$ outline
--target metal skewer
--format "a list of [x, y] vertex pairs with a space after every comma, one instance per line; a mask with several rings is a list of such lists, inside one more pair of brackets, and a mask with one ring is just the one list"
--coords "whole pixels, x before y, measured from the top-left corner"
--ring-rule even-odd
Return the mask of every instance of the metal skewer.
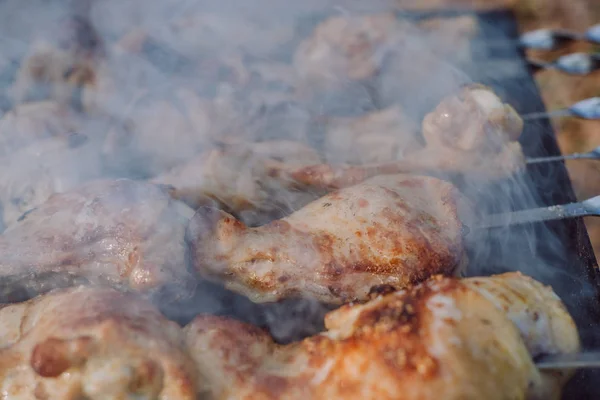
[[531, 49], [548, 50], [553, 50], [575, 41], [583, 41], [596, 44], [600, 44], [600, 24], [591, 27], [583, 34], [566, 30], [556, 29], [557, 30], [547, 29], [542, 29], [524, 33], [519, 39], [520, 46]]
[[581, 202], [530, 209], [498, 214], [493, 214], [486, 216], [478, 228], [490, 228], [529, 223], [580, 217], [589, 216], [600, 216], [600, 195]]
[[549, 355], [536, 360], [536, 367], [542, 370], [580, 369], [581, 368], [600, 368], [600, 351], [587, 351], [581, 353]]
[[568, 160], [583, 159], [600, 160], [600, 146], [591, 151], [584, 153], [576, 153], [565, 155], [554, 156], [531, 158], [526, 160], [526, 164], [536, 164], [540, 163], [561, 161]]
[[570, 116], [591, 120], [600, 119], [600, 97], [593, 97], [578, 102], [566, 108], [550, 111], [532, 113], [521, 115], [521, 117], [524, 121], [548, 118]]
[[549, 69], [554, 69], [573, 75], [586, 75], [600, 69], [600, 54], [596, 53], [588, 53], [578, 52], [562, 56], [551, 62], [545, 62], [537, 60], [528, 60], [528, 62], [534, 70]]

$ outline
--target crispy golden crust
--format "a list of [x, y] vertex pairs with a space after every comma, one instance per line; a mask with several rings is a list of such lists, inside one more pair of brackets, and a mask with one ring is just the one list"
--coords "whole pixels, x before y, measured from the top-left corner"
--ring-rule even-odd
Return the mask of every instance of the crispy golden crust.
[[[346, 305], [326, 317], [327, 332], [293, 344], [283, 346], [275, 344], [265, 332], [242, 323], [217, 317], [199, 317], [186, 328], [187, 342], [196, 361], [201, 379], [207, 383], [203, 390], [209, 399], [368, 399], [510, 399], [558, 398], [561, 387], [551, 380], [545, 380], [536, 369], [513, 319], [526, 319], [529, 315], [523, 310], [507, 314], [463, 281], [438, 276], [413, 288], [372, 299], [364, 304]], [[514, 277], [501, 275], [491, 278], [482, 278], [489, 286], [513, 283]], [[567, 314], [560, 322], [572, 334], [577, 334], [570, 318]], [[536, 291], [523, 290], [521, 294], [533, 298], [537, 296]], [[540, 336], [548, 328], [539, 327]]]
[[401, 287], [421, 281], [434, 274], [440, 273], [453, 274], [464, 259], [463, 218], [468, 219], [463, 206], [463, 196], [449, 183], [435, 178], [414, 176], [393, 175], [376, 177], [359, 185], [333, 192], [313, 202], [289, 216], [257, 228], [250, 228], [225, 212], [209, 208], [199, 209], [188, 227], [188, 239], [193, 250], [194, 264], [198, 271], [208, 277], [223, 280], [228, 287], [245, 295], [257, 302], [272, 301], [295, 295], [315, 297], [325, 302], [337, 303], [354, 299], [364, 299], [372, 286], [386, 284]]
[[92, 400], [132, 398], [131, 396], [150, 399], [196, 399], [195, 367], [184, 351], [182, 333], [176, 324], [166, 319], [150, 304], [138, 298], [109, 289], [79, 287], [51, 293], [24, 303], [0, 307], [0, 318], [3, 322], [0, 332], [0, 385], [3, 395], [11, 399], [57, 399], [65, 400], [86, 398]]

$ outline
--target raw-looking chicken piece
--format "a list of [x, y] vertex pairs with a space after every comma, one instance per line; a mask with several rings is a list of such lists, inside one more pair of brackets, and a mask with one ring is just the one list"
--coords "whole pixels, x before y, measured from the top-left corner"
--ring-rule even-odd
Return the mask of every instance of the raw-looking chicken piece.
[[294, 56], [294, 64], [301, 79], [308, 84], [323, 88], [329, 88], [343, 84], [347, 81], [358, 81], [372, 78], [380, 69], [387, 53], [394, 48], [393, 44], [400, 33], [401, 24], [393, 13], [383, 13], [356, 17], [342, 16], [331, 17], [316, 27], [312, 35], [300, 44]]
[[[291, 400], [296, 399], [395, 399], [409, 400], [444, 399], [451, 400], [558, 399], [568, 374], [541, 373], [535, 366], [527, 344], [548, 343], [547, 350], [554, 353], [570, 353], [579, 351], [578, 332], [572, 319], [552, 290], [527, 277], [511, 273], [478, 279], [486, 289], [483, 294], [475, 282], [438, 276], [409, 289], [375, 297], [364, 304], [347, 305], [325, 316], [326, 332], [289, 345], [276, 345], [268, 334], [252, 326], [224, 318], [202, 315], [186, 327], [187, 343], [197, 364], [204, 398], [215, 400], [250, 398]], [[504, 309], [497, 304], [513, 302], [519, 305]]]
[[455, 187], [449, 183], [432, 177], [396, 175], [375, 177], [358, 185], [330, 193], [314, 201], [287, 217], [252, 229], [223, 211], [206, 207], [198, 210], [189, 225], [187, 235], [196, 269], [206, 277], [223, 281], [226, 287], [246, 296], [255, 302], [272, 302], [288, 297], [304, 296], [318, 299], [327, 303], [336, 303], [365, 298], [372, 286], [387, 284], [400, 288], [423, 280], [435, 274], [454, 274], [459, 272], [466, 261], [464, 245], [465, 225], [470, 223], [470, 211], [467, 201]]
[[194, 277], [187, 269], [186, 254], [187, 249], [184, 239], [186, 225], [193, 212], [187, 206], [172, 199], [165, 189], [149, 183], [122, 179], [113, 181], [106, 180], [90, 182], [63, 193], [55, 194], [42, 204], [25, 215], [0, 236], [0, 276], [25, 276], [43, 287], [44, 282], [34, 280], [37, 275], [41, 276], [49, 272], [71, 274], [85, 277], [91, 284], [107, 284], [120, 288], [167, 296], [171, 300], [185, 296], [193, 289]]
[[41, 139], [60, 136], [65, 136], [69, 137], [74, 133], [80, 133], [84, 126], [83, 120], [81, 116], [70, 109], [53, 101], [42, 101], [23, 104], [16, 107], [5, 114], [0, 120], [0, 155], [8, 155], [21, 148], [29, 145]]
[[74, 134], [69, 137], [54, 137], [38, 141], [13, 153], [0, 158], [0, 201], [2, 205], [2, 220], [5, 227], [11, 226], [26, 212], [46, 201], [52, 194], [66, 191], [72, 189], [82, 183], [94, 179], [100, 178], [102, 173], [102, 165], [96, 142], [83, 134]]
[[124, 294], [112, 289], [79, 287], [52, 292], [23, 303], [0, 307], [0, 398], [15, 400], [43, 399], [50, 400], [110, 400], [143, 399], [153, 400], [196, 399], [195, 365], [185, 349], [184, 338], [178, 324], [168, 320], [148, 302], [129, 294]]
[[315, 199], [316, 195], [288, 188], [282, 180], [272, 177], [272, 171], [283, 166], [298, 166], [320, 162], [320, 158], [314, 150], [299, 143], [281, 140], [247, 144], [241, 143], [225, 144], [220, 148], [216, 148], [193, 158], [188, 162], [172, 170], [153, 179], [151, 182], [173, 186], [172, 194], [195, 209], [201, 206], [216, 202], [227, 210], [240, 216], [246, 223], [272, 215], [277, 217], [284, 213], [289, 213]]
[[333, 163], [339, 163], [362, 164], [394, 161], [400, 159], [421, 147], [418, 138], [418, 130], [415, 124], [402, 111], [397, 105], [382, 110], [372, 112], [360, 117], [348, 117], [328, 118], [325, 122], [325, 146], [327, 161]]

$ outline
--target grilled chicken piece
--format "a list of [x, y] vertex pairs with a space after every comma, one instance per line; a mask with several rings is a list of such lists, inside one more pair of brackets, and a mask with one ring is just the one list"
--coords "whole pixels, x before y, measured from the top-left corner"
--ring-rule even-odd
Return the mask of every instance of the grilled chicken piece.
[[312, 190], [333, 190], [357, 184], [377, 175], [406, 173], [440, 175], [452, 175], [461, 174], [473, 181], [478, 180], [496, 180], [503, 179], [521, 170], [525, 164], [524, 156], [519, 142], [513, 142], [506, 145], [505, 149], [498, 155], [490, 156], [486, 159], [475, 153], [465, 152], [461, 154], [443, 149], [431, 152], [427, 151], [415, 152], [409, 157], [396, 161], [361, 165], [335, 164], [318, 164], [296, 168], [292, 167], [284, 167], [274, 172], [282, 179], [295, 182], [300, 187]]
[[557, 295], [550, 288], [518, 272], [516, 273], [505, 273], [493, 279], [485, 277], [473, 277], [463, 280], [464, 284], [482, 295], [506, 313], [518, 328], [529, 352], [533, 358], [541, 355], [573, 352], [577, 350], [578, 339], [574, 325], [568, 316], [567, 310]]
[[0, 328], [0, 389], [3, 398], [14, 400], [36, 399], [77, 400], [81, 399], [98, 400], [145, 399], [196, 399], [195, 367], [184, 348], [184, 338], [178, 325], [166, 319], [150, 304], [136, 297], [106, 288], [88, 288], [81, 287], [53, 292], [26, 302], [0, 308], [0, 318], [3, 322]]
[[445, 181], [428, 177], [396, 175], [376, 177], [357, 185], [331, 193], [311, 203], [287, 217], [256, 228], [250, 228], [223, 211], [209, 208], [200, 208], [190, 222], [187, 234], [192, 247], [195, 266], [200, 273], [210, 278], [223, 280], [227, 287], [248, 297], [254, 302], [270, 302], [297, 295], [316, 298], [326, 303], [337, 303], [366, 297], [371, 287], [384, 284], [401, 287], [421, 281], [436, 273], [454, 274], [458, 272], [465, 261], [463, 222], [468, 223], [469, 215], [465, 200], [455, 187]]
[[113, 181], [96, 181], [85, 184], [67, 192], [53, 195], [45, 202], [24, 216], [0, 236], [0, 276], [26, 276], [42, 288], [43, 284], [32, 277], [50, 272], [67, 273], [85, 277], [93, 284], [107, 283], [120, 288], [136, 290], [151, 294], [167, 295], [170, 299], [182, 297], [193, 289], [194, 278], [186, 269], [186, 246], [184, 240], [185, 227], [193, 212], [186, 206], [173, 200], [164, 189], [152, 184], [122, 179]]
[[375, 75], [381, 67], [385, 56], [393, 47], [395, 40], [399, 34], [400, 23], [393, 13], [383, 13], [350, 18], [345, 16], [331, 17], [316, 27], [312, 35], [300, 44], [294, 56], [294, 65], [298, 71], [300, 78], [306, 83], [315, 87], [330, 88], [342, 84], [346, 81], [357, 81], [369, 79]]
[[84, 126], [84, 122], [78, 114], [54, 101], [43, 101], [24, 104], [18, 106], [5, 114], [0, 121], [0, 155], [9, 155], [21, 148], [29, 145], [41, 139], [46, 139], [52, 137], [69, 137], [74, 133], [80, 133]]
[[429, 147], [439, 147], [452, 149], [458, 151], [473, 151], [485, 153], [489, 152], [496, 153], [501, 150], [507, 143], [517, 141], [523, 131], [523, 121], [514, 109], [509, 105], [505, 103], [488, 87], [477, 84], [464, 87], [457, 95], [447, 97], [430, 113], [424, 118], [422, 128], [424, 137]]
[[49, 98], [63, 105], [68, 105], [76, 100], [78, 88], [95, 79], [95, 65], [104, 55], [103, 45], [97, 33], [89, 22], [80, 16], [71, 16], [59, 23], [56, 27], [59, 34], [51, 39], [45, 37], [34, 42], [29, 53], [25, 58], [22, 63], [14, 83], [10, 89], [14, 103], [19, 104], [32, 99], [39, 100]]
[[[505, 178], [523, 169], [525, 165], [525, 158], [518, 140], [523, 128], [523, 121], [511, 106], [502, 102], [489, 88], [481, 85], [472, 85], [462, 89], [458, 95], [449, 96], [441, 102], [439, 106], [425, 117], [422, 126], [422, 131], [426, 145], [413, 151], [415, 144], [404, 142], [409, 149], [403, 157], [398, 157], [399, 151], [390, 145], [392, 136], [378, 144], [375, 140], [365, 144], [373, 135], [369, 135], [367, 129], [363, 128], [364, 141], [356, 148], [356, 152], [366, 149], [363, 165], [329, 164], [319, 164], [297, 168], [282, 168], [278, 173], [306, 188], [329, 190], [343, 187], [358, 183], [373, 176], [383, 174], [412, 173], [450, 175], [461, 174], [473, 180], [485, 180]], [[349, 146], [337, 143], [344, 143], [341, 132], [329, 138], [330, 147], [349, 150]], [[352, 159], [340, 161], [359, 163], [361, 159], [353, 155]]]
[[203, 153], [184, 164], [155, 178], [152, 182], [169, 185], [175, 189], [171, 193], [195, 209], [216, 202], [222, 207], [240, 216], [247, 223], [258, 222], [268, 216], [280, 217], [282, 213], [289, 213], [315, 199], [314, 193], [305, 193], [285, 187], [285, 181], [272, 178], [274, 168], [283, 168], [282, 165], [291, 166], [305, 165], [319, 162], [320, 158], [315, 151], [299, 143], [287, 141], [269, 141], [251, 144], [237, 143], [224, 145], [220, 148]]
[[326, 135], [326, 154], [328, 162], [359, 164], [387, 162], [400, 159], [421, 147], [418, 138], [418, 131], [415, 125], [402, 111], [400, 107], [394, 106], [383, 110], [372, 112], [360, 117], [331, 118], [327, 120], [325, 125]]
[[[278, 345], [264, 332], [252, 326], [219, 317], [201, 316], [186, 327], [187, 343], [197, 364], [205, 398], [215, 400], [248, 398], [263, 399], [420, 399], [558, 399], [567, 375], [539, 373], [526, 344], [536, 346], [547, 342], [546, 350], [559, 353], [577, 352], [579, 348], [578, 334], [573, 321], [552, 290], [525, 276], [509, 273], [490, 277], [463, 281], [439, 276], [409, 289], [374, 298], [364, 304], [347, 305], [325, 316], [326, 332], [289, 345]], [[505, 311], [499, 304], [514, 304]]]
[[70, 190], [82, 183], [94, 179], [100, 178], [102, 171], [102, 165], [95, 142], [83, 134], [74, 134], [69, 137], [56, 137], [40, 140], [14, 153], [0, 159], [0, 201], [2, 205], [2, 214], [4, 226], [8, 227], [17, 222], [20, 217], [26, 212], [46, 201], [53, 194]]

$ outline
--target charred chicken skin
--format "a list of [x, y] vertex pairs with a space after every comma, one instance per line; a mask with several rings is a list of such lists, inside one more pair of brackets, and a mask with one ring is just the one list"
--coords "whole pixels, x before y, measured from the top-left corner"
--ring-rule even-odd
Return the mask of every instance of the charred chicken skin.
[[122, 179], [113, 181], [96, 181], [85, 184], [66, 192], [52, 195], [47, 201], [23, 216], [20, 221], [9, 228], [0, 237], [0, 276], [30, 276], [33, 280], [39, 274], [51, 272], [72, 274], [84, 277], [92, 283], [107, 283], [121, 288], [149, 292], [170, 288], [174, 289], [173, 295], [181, 295], [192, 288], [193, 278], [186, 269], [186, 246], [184, 240], [185, 227], [193, 212], [186, 206], [172, 199], [166, 190], [153, 184]]
[[0, 398], [15, 400], [43, 399], [52, 400], [113, 400], [136, 399], [159, 400], [196, 400], [195, 366], [185, 350], [183, 335], [178, 325], [168, 320], [149, 303], [136, 297], [107, 288], [88, 288], [80, 287], [53, 292], [19, 304], [1, 306], [0, 311], [0, 367]]
[[190, 222], [187, 234], [191, 247], [195, 268], [206, 277], [223, 280], [227, 287], [244, 295], [256, 302], [269, 302], [296, 295], [305, 295], [330, 303], [337, 303], [366, 297], [371, 287], [386, 284], [402, 287], [425, 279], [436, 273], [454, 274], [458, 272], [465, 261], [463, 221], [468, 223], [469, 215], [466, 201], [454, 186], [436, 178], [416, 176], [395, 175], [375, 177], [358, 185], [330, 193], [306, 206], [287, 217], [256, 228], [250, 228], [229, 214], [213, 208], [200, 208]]
[[[529, 278], [515, 273], [509, 273], [485, 278], [460, 280], [438, 276], [409, 289], [375, 297], [364, 304], [350, 304], [328, 314], [325, 320], [327, 331], [290, 345], [278, 345], [264, 332], [252, 326], [220, 317], [200, 316], [186, 328], [187, 343], [197, 364], [204, 397], [213, 400], [250, 398], [255, 399], [450, 399], [558, 399], [565, 375], [540, 373], [533, 364], [531, 349], [543, 345], [547, 351], [562, 353], [576, 352], [579, 348], [579, 338], [574, 322], [552, 290]], [[504, 309], [501, 305], [515, 302], [515, 306]]]

